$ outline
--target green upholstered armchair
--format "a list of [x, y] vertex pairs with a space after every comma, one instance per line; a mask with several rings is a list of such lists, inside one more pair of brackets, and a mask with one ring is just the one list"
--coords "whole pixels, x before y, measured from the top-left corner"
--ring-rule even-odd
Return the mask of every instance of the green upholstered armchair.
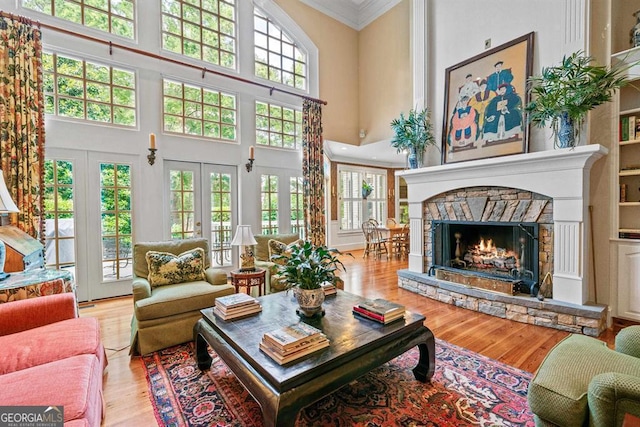
[[268, 241], [273, 239], [286, 244], [290, 244], [300, 239], [299, 235], [295, 233], [290, 234], [255, 235], [254, 237], [257, 243], [254, 250], [255, 262], [256, 267], [264, 268], [266, 271], [265, 281], [266, 285], [266, 292], [271, 293], [284, 290], [283, 285], [279, 284], [277, 280], [272, 281], [271, 276], [277, 273], [277, 265], [269, 259], [269, 252]]
[[[160, 349], [193, 340], [193, 326], [201, 317], [200, 310], [214, 305], [215, 298], [235, 293], [235, 288], [227, 283], [227, 276], [224, 270], [211, 268], [209, 260], [210, 256], [208, 241], [202, 238], [171, 241], [136, 243], [133, 250], [133, 289], [134, 311], [131, 328], [131, 342], [130, 355], [147, 354]], [[204, 250], [203, 264], [199, 266], [201, 274], [204, 267], [204, 276], [197, 280], [153, 286], [149, 280], [149, 266], [146, 255], [150, 251], [171, 253], [176, 256], [195, 249], [198, 253], [197, 248]], [[167, 277], [176, 278], [175, 282], [180, 282], [180, 278], [174, 272]]]
[[615, 351], [608, 348], [605, 343], [597, 339], [581, 335], [572, 334], [556, 345], [546, 356], [530, 384], [528, 392], [528, 401], [537, 426], [560, 426], [564, 427], [579, 426], [621, 426], [626, 412], [640, 417], [640, 326], [631, 326], [620, 331], [615, 340]]

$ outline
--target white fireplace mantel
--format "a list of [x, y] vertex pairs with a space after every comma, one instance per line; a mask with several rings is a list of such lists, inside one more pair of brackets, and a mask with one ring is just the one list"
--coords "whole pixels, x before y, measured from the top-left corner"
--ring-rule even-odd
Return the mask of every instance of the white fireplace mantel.
[[555, 300], [582, 305], [587, 301], [589, 288], [584, 265], [587, 254], [587, 239], [585, 222], [588, 218], [590, 170], [595, 161], [607, 154], [609, 150], [598, 144], [583, 146], [470, 161], [396, 172], [396, 176], [402, 176], [407, 183], [410, 225], [410, 243], [409, 270], [424, 274], [424, 201], [443, 192], [471, 186], [494, 186], [516, 188], [541, 194], [553, 199], [554, 240], [553, 291]]

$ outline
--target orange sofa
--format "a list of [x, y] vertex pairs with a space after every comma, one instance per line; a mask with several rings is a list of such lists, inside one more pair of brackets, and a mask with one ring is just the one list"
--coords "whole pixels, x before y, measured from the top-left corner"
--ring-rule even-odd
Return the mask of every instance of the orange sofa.
[[100, 426], [103, 416], [103, 398], [102, 394], [103, 374], [107, 361], [104, 348], [100, 338], [100, 327], [96, 318], [78, 318], [74, 293], [63, 293], [0, 304], [0, 383], [0, 402], [4, 405], [29, 406], [63, 406], [65, 426], [69, 425]]

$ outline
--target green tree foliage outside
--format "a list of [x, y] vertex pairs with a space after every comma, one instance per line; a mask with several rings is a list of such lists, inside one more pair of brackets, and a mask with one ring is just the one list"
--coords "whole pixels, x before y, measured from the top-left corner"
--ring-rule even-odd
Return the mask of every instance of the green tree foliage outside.
[[136, 108], [135, 74], [131, 71], [119, 69], [108, 66], [45, 52], [43, 58], [45, 105], [45, 112], [71, 118], [82, 119], [125, 126], [136, 126]]
[[22, 6], [39, 12], [54, 16], [101, 31], [106, 32], [129, 39], [133, 39], [135, 33], [134, 0], [85, 0], [81, 2], [53, 0], [23, 0]]
[[101, 191], [102, 231], [103, 236], [120, 235], [126, 235], [130, 236], [132, 232], [131, 213], [131, 173], [129, 165], [104, 163], [100, 165], [101, 179], [100, 185]]
[[44, 166], [44, 177], [45, 189], [44, 206], [46, 219], [65, 218], [73, 218], [74, 201], [73, 192], [73, 166], [71, 162], [67, 161], [58, 161], [46, 160]]
[[167, 50], [216, 65], [234, 69], [236, 65], [236, 40], [235, 1], [226, 0], [162, 0], [162, 47]]
[[274, 175], [262, 175], [261, 180], [261, 208], [262, 230], [263, 234], [276, 234], [278, 230], [278, 176]]
[[163, 93], [164, 131], [217, 139], [236, 141], [237, 123], [236, 98], [234, 95], [224, 93], [165, 79], [163, 83]]

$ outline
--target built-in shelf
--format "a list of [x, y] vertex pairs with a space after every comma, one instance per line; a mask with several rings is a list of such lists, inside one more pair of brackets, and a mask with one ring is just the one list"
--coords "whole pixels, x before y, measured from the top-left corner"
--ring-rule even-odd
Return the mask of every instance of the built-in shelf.
[[620, 202], [619, 205], [621, 207], [636, 207], [640, 206], [640, 202]]
[[634, 109], [621, 110], [619, 113], [620, 116], [623, 116], [632, 114], [640, 112], [640, 108], [632, 108]]
[[630, 169], [628, 170], [622, 170], [619, 172], [619, 176], [635, 176], [640, 175], [640, 169]]
[[627, 145], [640, 144], [640, 139], [634, 139], [636, 140], [623, 141], [619, 141], [619, 145]]

